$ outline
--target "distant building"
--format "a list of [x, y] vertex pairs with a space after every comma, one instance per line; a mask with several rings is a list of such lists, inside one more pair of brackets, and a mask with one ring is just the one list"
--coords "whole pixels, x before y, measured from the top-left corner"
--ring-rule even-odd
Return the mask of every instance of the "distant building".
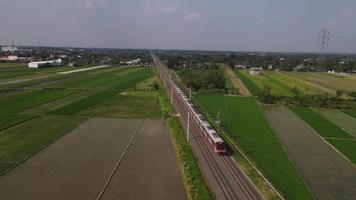
[[138, 59], [132, 60], [125, 62], [120, 62], [120, 64], [125, 64], [131, 66], [138, 65], [138, 64], [141, 60], [139, 57]]
[[62, 60], [60, 59], [56, 59], [58, 60], [41, 61], [33, 62], [28, 63], [28, 67], [31, 68], [36, 68], [47, 67], [60, 66], [62, 64]]
[[1, 46], [1, 51], [4, 52], [13, 52], [18, 51], [18, 48], [17, 47], [7, 46], [3, 46], [2, 48]]
[[235, 69], [246, 69], [246, 65], [242, 65], [236, 64], [234, 66]]
[[252, 67], [249, 69], [249, 73], [252, 75], [260, 75], [260, 74], [262, 71], [262, 67]]
[[2, 61], [12, 62], [17, 61], [18, 57], [16, 56], [11, 56], [13, 55], [9, 56], [4, 56], [0, 58], [1, 62]]
[[0, 61], [7, 62], [28, 62], [32, 59], [29, 57], [22, 57], [11, 55], [7, 56], [0, 57]]

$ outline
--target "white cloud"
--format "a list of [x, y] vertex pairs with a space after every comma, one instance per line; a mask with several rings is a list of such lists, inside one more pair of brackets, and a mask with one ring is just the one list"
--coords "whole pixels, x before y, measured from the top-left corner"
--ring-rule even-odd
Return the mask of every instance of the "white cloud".
[[97, 8], [106, 8], [108, 6], [109, 2], [109, 0], [77, 0], [77, 5], [80, 9], [81, 8], [88, 10], [91, 10]]
[[176, 5], [167, 3], [165, 2], [146, 2], [144, 8], [144, 12], [147, 14], [167, 14], [167, 15], [176, 13], [178, 12], [178, 8]]
[[189, 21], [193, 21], [201, 19], [201, 15], [198, 13], [192, 12], [194, 13], [190, 13], [185, 16], [185, 19]]

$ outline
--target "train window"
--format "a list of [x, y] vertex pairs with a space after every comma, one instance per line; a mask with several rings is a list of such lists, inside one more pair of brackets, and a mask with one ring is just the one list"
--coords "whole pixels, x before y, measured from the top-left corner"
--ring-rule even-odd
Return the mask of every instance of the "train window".
[[216, 143], [216, 149], [220, 150], [224, 150], [225, 148], [225, 144], [223, 143]]
[[207, 126], [208, 131], [209, 130], [210, 130], [214, 129], [210, 126]]

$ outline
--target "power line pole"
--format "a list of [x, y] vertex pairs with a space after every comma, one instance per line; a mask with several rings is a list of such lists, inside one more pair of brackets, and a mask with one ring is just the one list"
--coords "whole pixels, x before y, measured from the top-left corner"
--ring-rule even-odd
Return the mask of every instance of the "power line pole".
[[189, 95], [191, 97], [189, 97], [191, 101], [192, 95], [191, 85], [190, 84]]
[[190, 113], [188, 110], [187, 124], [187, 141], [189, 142], [190, 128]]

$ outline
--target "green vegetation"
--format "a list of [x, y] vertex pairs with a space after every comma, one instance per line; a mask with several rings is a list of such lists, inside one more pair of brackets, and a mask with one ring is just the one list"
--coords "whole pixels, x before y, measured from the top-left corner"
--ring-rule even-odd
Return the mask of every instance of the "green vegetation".
[[30, 118], [31, 117], [26, 115], [8, 114], [0, 114], [0, 131], [7, 128], [20, 123]]
[[311, 109], [310, 108], [298, 107], [291, 107], [291, 110], [295, 113], [308, 124], [317, 132], [323, 137], [333, 138], [337, 138], [352, 139], [353, 137], [349, 134], [333, 123], [329, 121], [325, 118], [315, 112]]
[[76, 91], [70, 90], [41, 90], [39, 91], [31, 92], [27, 94], [22, 95], [18, 95], [11, 98], [8, 98], [0, 102], [0, 112], [3, 113], [15, 113], [32, 107], [37, 106], [42, 104], [71, 94], [75, 92]]
[[203, 66], [192, 69], [184, 69], [178, 70], [176, 71], [179, 76], [182, 80], [185, 85], [190, 86], [191, 86], [194, 91], [205, 90], [220, 90], [220, 93], [224, 93], [225, 85], [224, 71], [217, 65], [213, 64], [214, 65]]
[[136, 92], [126, 92], [122, 94], [118, 94], [105, 100], [90, 108], [78, 113], [80, 115], [90, 116], [95, 117], [106, 117], [129, 118], [160, 118], [161, 114], [160, 106], [158, 98], [159, 94], [158, 92], [146, 91], [138, 91], [140, 92], [134, 91]]
[[66, 133], [70, 130], [82, 123], [85, 119], [76, 117], [54, 116], [42, 116], [30, 120], [13, 127], [7, 129], [0, 132], [0, 174], [4, 173], [7, 170], [26, 159], [30, 156], [39, 151], [47, 145], [55, 141]]
[[160, 98], [160, 103], [162, 112], [165, 117], [166, 122], [170, 130], [173, 142], [174, 147], [175, 147], [179, 165], [180, 167], [188, 197], [188, 199], [193, 200], [199, 199], [204, 200], [213, 199], [213, 197], [209, 190], [201, 173], [196, 159], [190, 145], [186, 140], [185, 135], [181, 126], [177, 118], [172, 116], [173, 112], [173, 109], [169, 102], [168, 98], [162, 95]]
[[348, 158], [356, 165], [356, 155], [355, 151], [356, 147], [356, 140], [345, 140], [331, 139], [327, 139], [327, 141], [331, 144], [337, 149], [341, 152]]
[[252, 81], [244, 74], [242, 70], [236, 70], [235, 72], [236, 74], [248, 89], [252, 94], [256, 96], [257, 95], [261, 92], [261, 89]]
[[252, 158], [257, 165], [263, 172], [284, 195], [288, 199], [312, 199], [311, 195], [307, 188], [298, 174], [275, 135], [264, 118], [258, 106], [253, 98], [224, 96], [198, 95], [197, 99], [213, 118], [215, 117], [220, 109], [221, 113], [221, 118], [223, 127], [234, 141], [237, 144], [242, 147], [248, 156]]

